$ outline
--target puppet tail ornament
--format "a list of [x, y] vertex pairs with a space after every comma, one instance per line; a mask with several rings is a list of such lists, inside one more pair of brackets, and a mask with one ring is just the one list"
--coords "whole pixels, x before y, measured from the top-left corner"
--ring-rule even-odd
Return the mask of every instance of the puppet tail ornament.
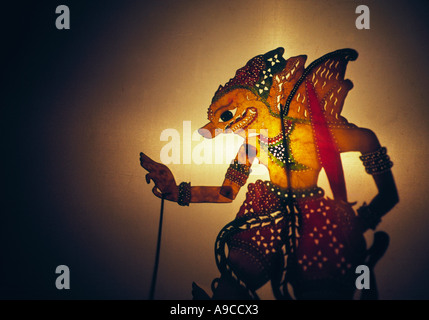
[[[228, 262], [225, 251], [227, 244], [227, 242], [232, 236], [250, 228], [251, 222], [253, 220], [258, 220], [262, 217], [258, 216], [253, 219], [249, 219], [248, 217], [244, 217], [235, 220], [226, 225], [219, 233], [215, 243], [215, 255], [217, 267], [221, 273], [221, 279], [215, 279], [212, 284], [212, 291], [215, 292], [224, 281], [226, 278], [228, 282], [235, 283], [241, 292], [241, 295], [248, 299], [259, 300], [257, 293], [253, 290], [247, 287], [246, 283], [244, 283], [232, 269]], [[257, 223], [253, 225], [259, 224]]]
[[238, 289], [240, 292], [240, 296], [247, 297], [244, 299], [260, 299], [255, 292], [247, 287], [245, 283], [241, 281], [228, 264], [225, 249], [227, 245], [227, 240], [235, 234], [248, 228], [248, 217], [243, 217], [243, 218], [235, 220], [227, 224], [219, 233], [215, 243], [215, 254], [217, 266], [221, 274], [221, 278], [214, 279], [211, 285], [211, 289], [213, 293], [212, 297], [194, 282], [192, 284], [192, 292], [193, 300], [206, 300], [211, 299], [216, 300], [221, 299], [225, 300], [225, 293], [229, 294], [229, 285], [225, 285], [225, 283], [233, 284], [234, 291]]

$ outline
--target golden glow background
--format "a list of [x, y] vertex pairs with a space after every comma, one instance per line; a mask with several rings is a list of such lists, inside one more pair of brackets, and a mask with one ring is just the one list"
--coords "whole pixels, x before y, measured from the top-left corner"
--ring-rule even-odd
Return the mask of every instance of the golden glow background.
[[[427, 299], [429, 257], [427, 248], [429, 219], [427, 215], [429, 178], [426, 163], [429, 157], [428, 102], [428, 7], [424, 1], [367, 1], [371, 14], [371, 30], [355, 29], [355, 9], [362, 1], [340, 0], [318, 1], [269, 0], [171, 1], [142, 2], [103, 2], [87, 4], [68, 3], [71, 13], [71, 30], [59, 31], [54, 28], [56, 3], [34, 4], [24, 17], [34, 24], [30, 27], [11, 27], [9, 56], [14, 62], [6, 68], [11, 72], [5, 102], [5, 146], [11, 150], [4, 166], [6, 210], [2, 233], [2, 274], [9, 275], [1, 281], [3, 297], [48, 298], [106, 298], [147, 299], [154, 263], [160, 204], [145, 181], [145, 171], [139, 165], [139, 152], [143, 151], [158, 161], [160, 150], [167, 143], [159, 140], [162, 129], [173, 128], [182, 133], [182, 121], [192, 121], [192, 131], [207, 123], [206, 110], [217, 87], [227, 82], [250, 58], [280, 46], [285, 47], [285, 58], [307, 53], [309, 63], [328, 52], [349, 46], [359, 52], [358, 60], [349, 64], [347, 76], [355, 85], [345, 103], [343, 114], [353, 123], [374, 130], [396, 164], [393, 169], [400, 195], [400, 203], [384, 218], [380, 228], [391, 235], [391, 246], [376, 268], [380, 299]], [[209, 289], [211, 281], [218, 275], [213, 252], [214, 241], [220, 229], [234, 217], [244, 198], [244, 188], [233, 204], [193, 204], [185, 208], [166, 202], [161, 254], [156, 293], [156, 299], [190, 299], [192, 280]], [[365, 173], [356, 153], [343, 156], [350, 201], [371, 201], [376, 191], [371, 178]], [[177, 182], [190, 181], [194, 185], [221, 185], [227, 165], [178, 165], [170, 165]], [[71, 291], [55, 290], [55, 266], [67, 264], [71, 271]], [[262, 298], [271, 298], [270, 287], [261, 291]], [[329, 188], [322, 176], [320, 185]]]

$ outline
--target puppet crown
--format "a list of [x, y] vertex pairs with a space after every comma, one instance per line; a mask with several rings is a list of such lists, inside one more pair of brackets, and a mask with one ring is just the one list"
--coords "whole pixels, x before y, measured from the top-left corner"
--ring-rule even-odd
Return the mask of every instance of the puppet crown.
[[249, 60], [245, 66], [237, 70], [235, 76], [227, 82], [224, 86], [220, 85], [213, 98], [212, 104], [225, 94], [235, 89], [242, 88], [249, 90], [265, 100], [268, 96], [273, 82], [273, 75], [282, 71], [286, 65], [286, 61], [283, 57], [284, 49], [280, 47], [263, 55], [259, 55]]

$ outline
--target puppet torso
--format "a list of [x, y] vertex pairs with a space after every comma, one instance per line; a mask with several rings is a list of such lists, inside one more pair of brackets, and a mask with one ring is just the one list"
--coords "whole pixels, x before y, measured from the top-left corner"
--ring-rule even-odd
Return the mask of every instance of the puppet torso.
[[[285, 127], [286, 136], [285, 140], [281, 131], [276, 135], [267, 137], [261, 134], [259, 141], [259, 161], [268, 167], [271, 181], [275, 184], [284, 188], [289, 187], [296, 189], [307, 189], [316, 186], [318, 176], [320, 172], [321, 168], [313, 137], [311, 124], [297, 119], [287, 119]], [[290, 170], [290, 182], [288, 181], [286, 171], [286, 165]], [[285, 143], [288, 149], [285, 153]]]

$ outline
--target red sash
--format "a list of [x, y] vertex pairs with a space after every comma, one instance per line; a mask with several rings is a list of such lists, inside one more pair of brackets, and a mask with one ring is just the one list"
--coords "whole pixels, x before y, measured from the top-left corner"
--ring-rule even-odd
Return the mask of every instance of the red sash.
[[336, 144], [328, 127], [326, 119], [320, 103], [317, 97], [312, 83], [307, 80], [306, 85], [307, 94], [309, 99], [309, 110], [311, 115], [315, 138], [321, 164], [325, 170], [334, 198], [340, 200], [347, 201], [347, 195], [345, 183], [344, 174], [339, 151], [337, 149]]

